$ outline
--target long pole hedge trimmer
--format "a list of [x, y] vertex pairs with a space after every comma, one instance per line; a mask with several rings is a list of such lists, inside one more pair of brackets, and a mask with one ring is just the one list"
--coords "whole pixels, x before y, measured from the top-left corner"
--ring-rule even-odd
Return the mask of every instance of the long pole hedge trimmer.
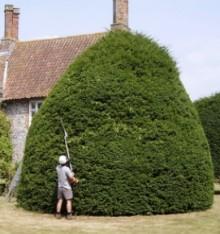
[[71, 170], [73, 170], [72, 165], [70, 160], [70, 156], [68, 144], [67, 140], [68, 136], [68, 134], [65, 128], [62, 118], [59, 120], [61, 121], [61, 125], [63, 129], [64, 135], [64, 140], [66, 149], [67, 157], [69, 162], [69, 166]]

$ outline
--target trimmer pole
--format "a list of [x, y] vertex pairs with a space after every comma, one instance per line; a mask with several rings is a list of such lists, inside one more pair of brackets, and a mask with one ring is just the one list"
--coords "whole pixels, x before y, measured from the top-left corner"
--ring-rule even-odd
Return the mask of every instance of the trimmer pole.
[[64, 133], [64, 139], [66, 150], [67, 156], [69, 163], [70, 169], [72, 170], [73, 169], [72, 166], [70, 159], [70, 156], [69, 149], [67, 141], [68, 135], [67, 131], [65, 129], [64, 124], [62, 118], [59, 120], [61, 121], [61, 125], [63, 129]]

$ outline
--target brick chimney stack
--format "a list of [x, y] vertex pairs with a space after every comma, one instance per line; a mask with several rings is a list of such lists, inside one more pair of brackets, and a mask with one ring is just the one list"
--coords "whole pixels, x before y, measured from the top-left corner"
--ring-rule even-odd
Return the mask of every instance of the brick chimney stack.
[[4, 39], [18, 40], [19, 26], [19, 15], [20, 13], [19, 8], [14, 8], [14, 6], [12, 5], [5, 5], [5, 32]]
[[128, 0], [113, 0], [113, 24], [111, 26], [112, 30], [116, 29], [125, 30], [129, 30], [128, 23]]

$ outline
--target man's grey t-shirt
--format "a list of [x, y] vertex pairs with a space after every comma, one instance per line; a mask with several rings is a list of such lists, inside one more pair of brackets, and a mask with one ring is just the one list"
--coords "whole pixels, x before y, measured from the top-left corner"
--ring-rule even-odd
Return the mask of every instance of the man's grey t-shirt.
[[71, 186], [68, 180], [68, 177], [73, 177], [74, 175], [74, 174], [70, 169], [69, 167], [65, 166], [58, 165], [56, 168], [57, 173], [58, 177], [58, 187], [60, 188], [71, 189]]

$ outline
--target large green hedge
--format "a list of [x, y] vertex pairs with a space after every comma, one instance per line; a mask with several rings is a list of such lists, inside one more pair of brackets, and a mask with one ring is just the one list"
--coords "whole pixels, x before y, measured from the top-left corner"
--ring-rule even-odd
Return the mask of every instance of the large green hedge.
[[10, 124], [5, 115], [1, 110], [0, 113], [0, 192], [1, 194], [2, 190], [9, 181], [11, 174], [11, 170], [12, 166], [11, 161], [12, 163], [12, 148], [10, 140]]
[[33, 120], [27, 139], [21, 182], [18, 194], [18, 201], [21, 206], [27, 209], [39, 211], [53, 212], [55, 204], [56, 178], [55, 167], [57, 163], [58, 156], [65, 151], [62, 128], [60, 122], [61, 116], [69, 134], [69, 143], [72, 160], [77, 175], [81, 180], [81, 184], [75, 188], [74, 206], [76, 214], [97, 215], [129, 215], [159, 213], [172, 213], [206, 209], [211, 206], [213, 198], [212, 167], [208, 145], [195, 110], [179, 79], [179, 75], [175, 64], [165, 48], [161, 47], [154, 41], [141, 35], [118, 31], [111, 32], [76, 60], [69, 68], [51, 93], [39, 112]]
[[216, 178], [220, 179], [220, 93], [218, 93], [218, 94], [195, 101], [195, 105], [198, 111], [203, 127], [209, 143], [213, 162], [215, 175]]

